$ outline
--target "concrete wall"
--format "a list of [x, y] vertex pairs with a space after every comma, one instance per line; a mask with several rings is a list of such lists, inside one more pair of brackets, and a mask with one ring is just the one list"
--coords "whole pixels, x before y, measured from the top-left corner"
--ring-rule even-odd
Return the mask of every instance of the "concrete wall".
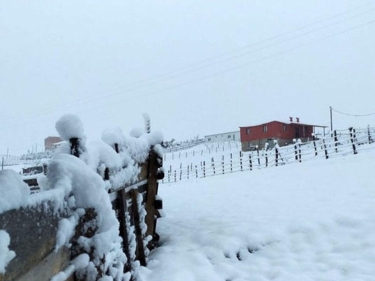
[[70, 261], [70, 249], [64, 248], [55, 253], [54, 250], [56, 242], [56, 236], [59, 220], [64, 214], [55, 212], [50, 204], [46, 203], [43, 205], [31, 208], [23, 208], [19, 210], [13, 210], [0, 214], [0, 229], [5, 230], [9, 234], [11, 239], [9, 249], [16, 253], [16, 257], [7, 265], [5, 275], [0, 274], [0, 281], [46, 281], [50, 280], [53, 276], [67, 267]]

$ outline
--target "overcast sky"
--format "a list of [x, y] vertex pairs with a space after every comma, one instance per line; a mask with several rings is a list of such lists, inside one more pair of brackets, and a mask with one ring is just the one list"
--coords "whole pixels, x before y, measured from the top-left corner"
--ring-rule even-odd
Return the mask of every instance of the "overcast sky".
[[[149, 113], [153, 130], [161, 130], [167, 140], [173, 138], [180, 140], [216, 133], [238, 130], [239, 126], [253, 125], [274, 120], [287, 120], [289, 116], [300, 117], [301, 122], [329, 125], [329, 106], [350, 115], [375, 113], [375, 1], [323, 0], [230, 0], [183, 1], [171, 0], [156, 1], [96, 0], [1, 0], [0, 5], [0, 90], [1, 100], [0, 123], [0, 154], [20, 154], [36, 146], [42, 151], [44, 137], [57, 134], [54, 123], [65, 113], [75, 113], [82, 119], [88, 140], [100, 139], [102, 130], [119, 125], [127, 135], [132, 128], [143, 126], [142, 113]], [[334, 127], [345, 128], [350, 125], [360, 126], [375, 125], [375, 115], [364, 117], [351, 117], [334, 112]]]

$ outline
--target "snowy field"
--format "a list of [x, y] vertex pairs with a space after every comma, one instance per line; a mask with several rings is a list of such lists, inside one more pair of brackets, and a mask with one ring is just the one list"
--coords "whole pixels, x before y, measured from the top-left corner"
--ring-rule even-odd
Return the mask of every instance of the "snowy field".
[[315, 161], [298, 163], [265, 169], [233, 173], [202, 179], [192, 179], [171, 184], [160, 184], [159, 193], [163, 199], [166, 217], [158, 220], [157, 230], [161, 237], [161, 246], [150, 254], [147, 268], [141, 268], [140, 279], [146, 281], [220, 281], [247, 281], [275, 280], [292, 281], [375, 280], [375, 189], [374, 184], [375, 150], [368, 150], [358, 154], [326, 160], [322, 158]]

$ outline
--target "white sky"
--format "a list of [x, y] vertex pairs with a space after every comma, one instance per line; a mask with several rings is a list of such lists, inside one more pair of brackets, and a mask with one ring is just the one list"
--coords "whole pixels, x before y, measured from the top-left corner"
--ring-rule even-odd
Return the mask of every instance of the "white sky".
[[[150, 114], [152, 127], [162, 131], [166, 139], [182, 140], [196, 136], [236, 130], [240, 127], [275, 120], [287, 120], [288, 116], [300, 117], [301, 122], [329, 125], [329, 106], [341, 111], [354, 114], [375, 113], [375, 1], [323, 0], [290, 1], [262, 0], [152, 1], [42, 0], [2, 0], [0, 4], [0, 93], [1, 97], [0, 126], [0, 154], [20, 154], [37, 146], [41, 151], [45, 137], [57, 134], [54, 126], [59, 117], [66, 113], [78, 114], [83, 121], [88, 139], [99, 140], [102, 130], [119, 125], [127, 134], [132, 128], [143, 126], [142, 112]], [[334, 112], [334, 125], [338, 127], [375, 125], [375, 115], [367, 117], [348, 117]]]

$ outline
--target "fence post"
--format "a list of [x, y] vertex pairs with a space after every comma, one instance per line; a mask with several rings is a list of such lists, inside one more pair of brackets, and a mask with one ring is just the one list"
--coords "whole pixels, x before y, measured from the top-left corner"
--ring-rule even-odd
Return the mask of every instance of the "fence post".
[[323, 140], [323, 145], [325, 153], [325, 158], [328, 159], [329, 158], [327, 149], [324, 137]]
[[258, 167], [260, 167], [260, 161], [259, 148], [257, 144], [256, 147], [257, 153]]
[[233, 166], [232, 153], [230, 155], [230, 168], [232, 174], [233, 171]]
[[127, 225], [127, 216], [128, 210], [127, 203], [126, 194], [124, 189], [121, 189], [118, 193], [118, 199], [117, 204], [119, 210], [118, 215], [119, 225], [120, 229], [119, 230], [121, 238], [122, 236], [123, 242], [122, 240], [124, 252], [127, 258], [127, 261], [124, 269], [125, 271], [129, 271], [131, 270], [132, 260], [130, 253], [129, 236]]
[[240, 151], [240, 168], [242, 172], [243, 170], [243, 166], [242, 155], [242, 151]]
[[80, 148], [79, 150], [80, 145], [80, 141], [79, 138], [75, 137], [69, 139], [70, 145], [71, 156], [72, 155], [73, 155], [79, 158], [80, 152]]
[[295, 154], [295, 160], [297, 161], [298, 160], [298, 156], [297, 143], [296, 139], [293, 139]]
[[316, 157], [318, 155], [317, 150], [316, 143], [316, 139], [315, 134], [312, 134], [313, 140], [313, 142], [315, 154]]
[[275, 164], [277, 168], [278, 164], [279, 152], [278, 148], [279, 148], [277, 141], [275, 139]]
[[301, 141], [302, 140], [298, 139], [298, 157], [300, 163], [301, 161]]
[[215, 170], [215, 166], [214, 159], [212, 156], [211, 160], [211, 164], [213, 171], [214, 176], [216, 174]]
[[189, 179], [189, 170], [190, 168], [188, 164], [187, 169], [187, 179]]
[[130, 193], [132, 200], [132, 205], [131, 205], [134, 222], [134, 227], [136, 238], [137, 243], [136, 248], [136, 256], [142, 266], [146, 266], [146, 260], [144, 247], [143, 240], [143, 236], [141, 227], [140, 212], [138, 204], [138, 190], [134, 189], [133, 188], [130, 192]]
[[[157, 218], [159, 214], [158, 209], [162, 209], [162, 201], [157, 202], [157, 198], [159, 183], [157, 181], [164, 178], [164, 173], [162, 169], [163, 163], [162, 161], [163, 159], [154, 149], [152, 146], [149, 154], [148, 165], [148, 174], [146, 195], [144, 209], [145, 207], [146, 214], [144, 219], [144, 223], [148, 226], [145, 232], [145, 237], [150, 236], [152, 237], [152, 240], [148, 242], [146, 246], [151, 250], [156, 247], [159, 240], [159, 236], [156, 231]], [[139, 201], [142, 203], [142, 200]], [[156, 204], [159, 203], [159, 205]]]
[[204, 179], [206, 176], [205, 165], [205, 161], [203, 161], [203, 175]]
[[368, 141], [370, 145], [372, 142], [372, 140], [370, 131], [370, 127], [368, 124]]
[[249, 162], [250, 172], [252, 169], [252, 156], [250, 152], [249, 154]]
[[350, 138], [352, 145], [354, 155], [355, 154], [357, 154], [357, 152], [354, 140], [355, 138], [355, 129], [354, 131], [353, 127], [351, 127], [349, 128], [350, 134]]
[[267, 143], [265, 143], [265, 149], [264, 147], [265, 153], [265, 166], [268, 167], [268, 148], [269, 144]]
[[334, 137], [335, 151], [337, 154], [338, 150], [337, 148], [338, 144], [337, 133], [335, 129], [334, 132]]
[[197, 179], [198, 177], [198, 172], [197, 165], [195, 165], [196, 177]]
[[177, 172], [178, 171], [174, 170], [174, 182], [178, 181], [177, 180]]
[[225, 172], [225, 168], [224, 155], [222, 157], [222, 174], [226, 173]]

